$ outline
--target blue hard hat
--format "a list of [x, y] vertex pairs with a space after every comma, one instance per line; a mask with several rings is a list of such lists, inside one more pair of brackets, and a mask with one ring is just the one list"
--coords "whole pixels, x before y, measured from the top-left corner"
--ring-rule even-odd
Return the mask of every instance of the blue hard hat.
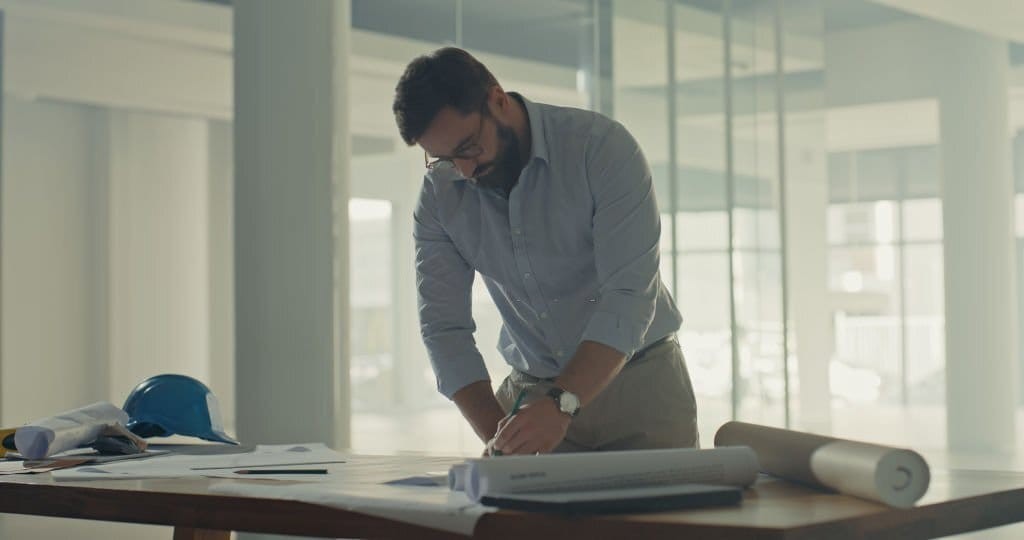
[[140, 437], [168, 436], [175, 434], [198, 437], [207, 440], [235, 444], [239, 443], [224, 432], [217, 399], [207, 386], [194, 378], [178, 374], [160, 374], [144, 380], [133, 389], [122, 407], [129, 417], [127, 428]]

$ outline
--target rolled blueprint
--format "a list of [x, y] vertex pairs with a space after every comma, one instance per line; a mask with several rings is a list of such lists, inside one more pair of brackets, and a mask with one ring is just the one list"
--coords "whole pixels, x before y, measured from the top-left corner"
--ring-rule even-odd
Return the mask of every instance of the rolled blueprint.
[[108, 402], [98, 402], [87, 406], [31, 422], [17, 429], [15, 433], [15, 444], [20, 454], [27, 459], [40, 459], [93, 442], [102, 433], [118, 426], [123, 426], [128, 420], [128, 416], [123, 410]]
[[599, 452], [496, 457], [468, 460], [465, 475], [465, 490], [468, 497], [475, 501], [488, 494], [502, 494], [592, 490], [626, 488], [686, 483], [714, 484], [744, 487], [751, 485], [756, 479], [758, 471], [757, 457], [749, 447], [735, 447], [703, 450], [693, 449], [676, 449]]
[[911, 450], [853, 441], [739, 422], [728, 422], [719, 429], [715, 437], [715, 446], [747, 445], [756, 452], [762, 471], [780, 478], [884, 503], [895, 507], [904, 508], [913, 506], [926, 492], [930, 481], [929, 467], [921, 455]]
[[464, 463], [454, 464], [449, 470], [448, 477], [448, 482], [449, 488], [453, 491], [465, 491], [465, 480], [468, 468], [468, 464]]

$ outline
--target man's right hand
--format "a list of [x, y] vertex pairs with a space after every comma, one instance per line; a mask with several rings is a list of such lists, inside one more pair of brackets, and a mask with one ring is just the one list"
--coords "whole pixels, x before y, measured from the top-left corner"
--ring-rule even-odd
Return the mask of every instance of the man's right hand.
[[494, 444], [494, 437], [486, 442], [482, 455], [482, 457], [490, 457], [500, 455], [500, 451], [496, 451], [493, 446]]

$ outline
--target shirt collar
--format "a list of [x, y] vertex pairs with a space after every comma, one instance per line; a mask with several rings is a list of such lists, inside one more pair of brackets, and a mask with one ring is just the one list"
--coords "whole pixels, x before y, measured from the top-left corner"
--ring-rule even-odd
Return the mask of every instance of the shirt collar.
[[531, 135], [531, 160], [536, 157], [548, 163], [548, 150], [541, 107], [516, 92], [509, 92], [509, 94], [521, 102], [525, 108], [530, 127]]
[[[541, 107], [537, 104], [527, 99], [517, 92], [507, 92], [523, 105], [528, 119], [531, 133], [531, 153], [529, 162], [536, 158], [542, 160], [546, 163], [549, 163], [547, 142], [543, 125], [543, 117]], [[467, 181], [466, 184], [473, 184], [462, 177], [454, 173], [450, 172], [446, 174], [449, 181]], [[436, 178], [437, 171], [429, 171], [428, 173], [432, 178]]]

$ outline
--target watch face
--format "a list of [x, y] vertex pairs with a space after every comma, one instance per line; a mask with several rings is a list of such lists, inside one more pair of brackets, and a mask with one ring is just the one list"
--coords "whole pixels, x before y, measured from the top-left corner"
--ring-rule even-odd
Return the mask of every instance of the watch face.
[[548, 391], [547, 395], [554, 399], [559, 410], [564, 413], [574, 416], [579, 412], [580, 406], [579, 398], [574, 394], [557, 387], [555, 387]]
[[562, 392], [559, 398], [560, 410], [571, 415], [575, 415], [579, 408], [579, 401], [576, 395], [569, 392]]

